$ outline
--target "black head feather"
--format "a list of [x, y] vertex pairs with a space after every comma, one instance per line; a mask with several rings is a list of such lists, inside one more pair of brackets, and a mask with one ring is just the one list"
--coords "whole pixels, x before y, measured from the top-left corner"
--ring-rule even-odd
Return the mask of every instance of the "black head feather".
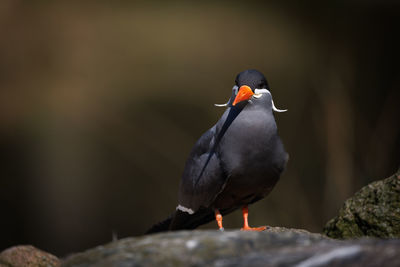
[[235, 84], [239, 87], [243, 85], [247, 85], [248, 86], [254, 91], [254, 89], [270, 89], [267, 81], [264, 75], [260, 72], [254, 69], [250, 69], [239, 73], [236, 77], [235, 82]]

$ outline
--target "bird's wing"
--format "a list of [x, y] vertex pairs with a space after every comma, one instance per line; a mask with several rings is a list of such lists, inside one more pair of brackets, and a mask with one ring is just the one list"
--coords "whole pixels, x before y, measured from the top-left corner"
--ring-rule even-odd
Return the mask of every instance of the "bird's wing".
[[193, 148], [185, 166], [181, 182], [179, 196], [179, 208], [190, 213], [195, 212], [200, 208], [208, 208], [217, 195], [222, 190], [226, 180], [226, 175], [220, 164], [218, 153], [216, 153], [216, 127], [214, 126], [201, 136]]

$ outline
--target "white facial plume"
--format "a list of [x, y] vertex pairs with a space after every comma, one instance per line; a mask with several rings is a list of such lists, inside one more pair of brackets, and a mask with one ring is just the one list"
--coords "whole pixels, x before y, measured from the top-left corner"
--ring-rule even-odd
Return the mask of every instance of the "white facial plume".
[[224, 107], [228, 106], [228, 104], [229, 100], [227, 103], [223, 104], [214, 104], [214, 106], [219, 107]]
[[[229, 105], [229, 103], [230, 99], [224, 104], [213, 104], [217, 107], [225, 107]], [[238, 91], [238, 86], [236, 85], [234, 86], [233, 86], [232, 90], [234, 93], [236, 95]]]
[[[270, 94], [271, 96], [271, 102], [273, 111], [278, 112], [285, 112], [288, 110], [286, 109], [278, 109], [274, 104], [273, 99], [272, 101], [272, 96], [269, 90], [265, 89], [256, 89], [255, 88], [253, 97], [259, 98], [263, 94]], [[224, 104], [213, 104], [217, 107], [225, 107], [229, 105], [229, 99], [228, 102]], [[238, 86], [235, 85], [235, 86], [231, 89], [235, 91], [235, 95], [237, 94]]]
[[278, 112], [285, 112], [288, 110], [286, 109], [280, 109], [276, 108], [272, 99], [271, 98], [272, 106], [273, 111]]

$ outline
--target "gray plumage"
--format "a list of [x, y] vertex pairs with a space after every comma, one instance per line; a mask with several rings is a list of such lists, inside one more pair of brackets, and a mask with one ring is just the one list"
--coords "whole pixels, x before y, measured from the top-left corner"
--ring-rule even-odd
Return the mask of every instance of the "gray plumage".
[[214, 126], [201, 136], [192, 149], [185, 166], [179, 190], [179, 205], [191, 210], [193, 214], [177, 210], [170, 218], [150, 229], [148, 233], [166, 230], [193, 229], [214, 219], [214, 210], [218, 209], [224, 215], [241, 207], [255, 202], [268, 195], [278, 180], [288, 160], [288, 156], [278, 135], [277, 127], [272, 110], [272, 97], [269, 92], [254, 96], [250, 100], [242, 102], [232, 107], [233, 100], [236, 96], [238, 88], [243, 85], [248, 85], [252, 90], [259, 89], [269, 89], [267, 81], [260, 72], [253, 70], [248, 70], [239, 74], [236, 79], [237, 88], [234, 87], [231, 98], [228, 102], [228, 106], [221, 118]]

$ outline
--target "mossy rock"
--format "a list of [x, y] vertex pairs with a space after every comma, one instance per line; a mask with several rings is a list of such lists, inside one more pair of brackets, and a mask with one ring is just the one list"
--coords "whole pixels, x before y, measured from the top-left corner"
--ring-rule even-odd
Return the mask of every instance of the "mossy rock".
[[340, 210], [338, 216], [328, 222], [324, 228], [324, 233], [331, 238], [355, 238], [365, 236], [385, 238], [400, 238], [400, 168], [396, 174], [383, 180], [374, 182], [364, 187], [351, 198], [346, 201]]

